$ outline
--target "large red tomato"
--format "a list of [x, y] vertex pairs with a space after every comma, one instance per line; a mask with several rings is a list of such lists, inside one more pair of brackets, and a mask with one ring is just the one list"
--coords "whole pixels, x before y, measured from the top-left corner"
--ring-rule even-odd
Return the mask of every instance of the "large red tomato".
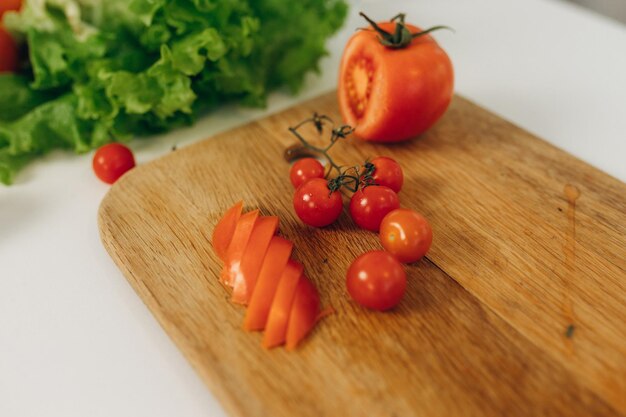
[[[343, 54], [340, 68], [338, 94], [340, 109], [345, 123], [355, 127], [355, 135], [369, 141], [396, 142], [413, 138], [428, 129], [443, 115], [451, 100], [453, 92], [453, 69], [449, 57], [430, 35], [426, 34], [413, 38], [408, 34], [405, 39], [406, 46], [394, 45], [392, 37], [384, 46], [385, 35], [371, 27], [367, 30], [362, 30], [354, 34], [347, 44]], [[378, 24], [378, 29], [394, 35], [397, 25], [403, 25], [412, 35], [423, 31], [417, 27], [397, 20]]]
[[342, 198], [339, 191], [330, 192], [326, 180], [322, 178], [313, 178], [298, 187], [294, 194], [293, 201], [294, 209], [299, 218], [306, 224], [316, 227], [323, 227], [331, 224], [339, 217], [343, 209]]

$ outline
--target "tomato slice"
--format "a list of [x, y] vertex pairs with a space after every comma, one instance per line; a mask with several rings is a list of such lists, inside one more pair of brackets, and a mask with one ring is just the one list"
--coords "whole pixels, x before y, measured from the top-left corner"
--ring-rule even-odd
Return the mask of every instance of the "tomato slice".
[[311, 282], [303, 275], [302, 276], [297, 286], [288, 322], [286, 337], [286, 350], [293, 350], [304, 337], [312, 330], [318, 319], [320, 312], [320, 302], [318, 292]]
[[225, 260], [228, 247], [231, 241], [238, 221], [241, 216], [243, 204], [242, 200], [230, 208], [226, 212], [215, 227], [212, 237], [212, 243], [214, 250], [219, 258], [223, 261]]
[[268, 316], [279, 281], [288, 262], [293, 247], [293, 243], [279, 236], [274, 236], [270, 243], [251, 297], [244, 321], [244, 328], [249, 331], [256, 330], [264, 330]]
[[272, 304], [265, 329], [263, 340], [263, 347], [268, 348], [274, 347], [284, 343], [286, 338], [287, 326], [290, 313], [297, 286], [303, 273], [303, 265], [294, 260], [289, 260], [287, 265], [281, 276]]
[[240, 272], [241, 261], [246, 247], [248, 243], [259, 214], [258, 209], [244, 214], [240, 218], [235, 227], [232, 239], [228, 247], [225, 264], [221, 274], [221, 281], [226, 284], [232, 286], [236, 274]]
[[236, 303], [246, 304], [249, 302], [252, 293], [270, 242], [278, 227], [279, 219], [273, 215], [268, 217], [259, 217], [255, 225], [246, 248], [242, 257], [240, 272], [234, 276], [233, 287], [232, 301]]

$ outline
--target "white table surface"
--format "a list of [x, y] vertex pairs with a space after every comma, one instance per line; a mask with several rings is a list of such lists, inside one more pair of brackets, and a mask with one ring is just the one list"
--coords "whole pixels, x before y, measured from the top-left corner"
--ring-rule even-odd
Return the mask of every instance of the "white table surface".
[[[0, 188], [0, 416], [23, 417], [170, 416], [224, 416], [224, 412], [112, 262], [100, 243], [96, 221], [97, 206], [109, 187], [99, 182], [91, 172], [91, 155], [78, 156], [56, 153], [29, 167], [11, 188]], [[626, 182], [626, 26], [583, 9], [553, 0], [453, 0], [393, 2], [387, 1], [356, 2], [346, 27], [329, 44], [331, 54], [323, 63], [323, 75], [310, 77], [306, 89], [299, 97], [274, 94], [266, 111], [227, 108], [206, 118], [193, 127], [131, 144], [140, 163], [167, 153], [173, 144], [184, 146], [241, 123], [278, 110], [333, 88], [342, 47], [355, 28], [364, 24], [355, 16], [360, 9], [378, 19], [389, 18], [398, 11], [406, 11], [409, 20], [423, 26], [446, 24], [455, 28], [457, 33], [443, 31], [434, 35], [450, 54], [455, 66], [457, 92]]]

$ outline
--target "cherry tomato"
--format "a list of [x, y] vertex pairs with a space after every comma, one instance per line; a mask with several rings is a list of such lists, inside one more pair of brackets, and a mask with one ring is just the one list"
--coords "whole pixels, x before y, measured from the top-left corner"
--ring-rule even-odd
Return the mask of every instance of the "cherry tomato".
[[324, 178], [324, 167], [319, 161], [313, 158], [303, 158], [296, 161], [292, 166], [290, 170], [290, 180], [294, 187], [297, 188], [310, 179], [317, 178]]
[[0, 19], [4, 14], [5, 12], [10, 11], [19, 11], [21, 8], [22, 4], [22, 0], [1, 0], [0, 3]]
[[382, 220], [388, 213], [395, 209], [399, 208], [399, 199], [396, 193], [390, 188], [383, 186], [376, 186], [372, 185], [361, 189], [354, 193], [351, 199], [349, 208], [351, 216], [354, 221], [359, 227], [372, 231], [378, 231]]
[[14, 72], [17, 70], [18, 62], [18, 53], [17, 48], [11, 36], [4, 28], [0, 26], [0, 73], [7, 72]]
[[374, 181], [377, 185], [385, 186], [390, 188], [396, 193], [400, 192], [403, 184], [404, 178], [402, 169], [398, 163], [393, 159], [388, 157], [381, 156], [373, 159], [371, 163], [376, 167], [372, 177]]
[[[381, 35], [373, 30], [362, 30], [355, 33], [347, 44], [342, 57], [339, 76], [338, 97], [341, 112], [344, 122], [355, 127], [355, 136], [368, 141], [391, 142], [403, 141], [415, 137], [429, 128], [443, 115], [451, 100], [453, 92], [453, 70], [451, 62], [447, 55], [429, 34], [413, 38], [405, 47], [391, 48], [381, 44]], [[377, 25], [383, 30], [393, 33], [398, 22], [384, 22]], [[421, 32], [420, 28], [408, 24], [404, 26], [413, 34]]]
[[367, 252], [354, 260], [347, 271], [347, 289], [352, 298], [361, 305], [368, 308], [382, 311], [387, 310], [397, 305], [405, 292], [406, 284], [406, 274], [400, 262], [392, 255], [387, 252], [378, 250]]
[[306, 224], [316, 227], [324, 227], [334, 222], [340, 216], [342, 209], [342, 199], [340, 193], [336, 191], [331, 194], [325, 179], [319, 178], [314, 178], [301, 185], [296, 191], [294, 195], [293, 203], [295, 211], [299, 218]]
[[431, 226], [425, 218], [416, 212], [408, 209], [396, 209], [385, 216], [382, 221], [380, 227], [380, 237], [383, 247], [389, 252], [397, 257], [399, 261], [406, 263], [414, 262], [425, 256], [431, 245], [433, 235]]
[[135, 162], [133, 154], [130, 149], [123, 145], [118, 143], [112, 143], [100, 147], [95, 153], [92, 164], [96, 176], [104, 182], [109, 184], [113, 184], [120, 177], [135, 166]]

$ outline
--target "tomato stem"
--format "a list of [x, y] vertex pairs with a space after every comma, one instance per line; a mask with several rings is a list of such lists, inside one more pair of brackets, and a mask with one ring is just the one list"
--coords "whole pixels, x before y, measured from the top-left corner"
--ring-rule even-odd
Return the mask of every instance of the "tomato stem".
[[378, 33], [378, 38], [381, 44], [391, 49], [400, 49], [409, 46], [414, 39], [440, 29], [448, 29], [454, 31], [450, 27], [442, 25], [435, 26], [421, 32], [413, 33], [406, 27], [405, 20], [405, 13], [400, 13], [389, 20], [396, 23], [395, 29], [393, 33], [387, 31], [383, 29], [375, 22], [362, 12], [359, 14], [371, 25], [372, 29]]
[[[337, 165], [330, 156], [328, 152], [338, 140], [347, 138], [355, 129], [348, 125], [342, 125], [336, 128], [334, 126], [334, 121], [329, 117], [325, 115], [319, 115], [316, 111], [311, 118], [307, 119], [288, 129], [302, 144], [306, 148], [324, 157], [328, 162], [332, 169], [334, 169], [341, 175], [341, 166]], [[304, 138], [297, 130], [308, 123], [312, 123], [319, 134], [322, 134], [326, 123], [330, 123], [332, 127], [330, 141], [326, 147], [321, 148], [313, 145]], [[327, 176], [331, 173], [328, 171]]]
[[[298, 153], [301, 154], [303, 149], [309, 150], [313, 153], [324, 157], [330, 167], [325, 177], [328, 178], [333, 170], [337, 171], [337, 176], [328, 180], [327, 184], [331, 195], [334, 191], [340, 191], [344, 188], [354, 193], [361, 187], [363, 188], [371, 185], [375, 185], [373, 178], [373, 174], [375, 170], [375, 165], [367, 160], [363, 166], [364, 169], [362, 173], [359, 165], [351, 166], [342, 170], [342, 166], [334, 162], [329, 153], [330, 149], [341, 139], [345, 139], [355, 130], [349, 125], [342, 125], [338, 127], [334, 127], [334, 122], [330, 117], [314, 113], [312, 117], [304, 120], [288, 129], [302, 144], [302, 148], [297, 148], [291, 147], [288, 152], [290, 155]], [[298, 130], [308, 123], [312, 123], [319, 134], [323, 134], [325, 125], [328, 124], [332, 125], [330, 139], [328, 145], [324, 147], [319, 147], [310, 143]]]

